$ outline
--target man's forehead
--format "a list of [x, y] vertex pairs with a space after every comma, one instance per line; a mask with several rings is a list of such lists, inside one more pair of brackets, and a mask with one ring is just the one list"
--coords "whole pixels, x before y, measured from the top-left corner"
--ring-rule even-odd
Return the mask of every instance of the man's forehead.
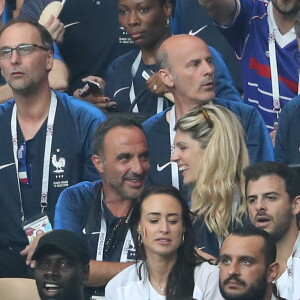
[[229, 235], [224, 241], [221, 247], [220, 254], [221, 255], [228, 255], [234, 257], [246, 257], [244, 256], [253, 257], [257, 257], [262, 254], [262, 252], [264, 241], [262, 237], [253, 235], [254, 236], [243, 236]]
[[211, 57], [211, 54], [206, 44], [200, 40], [198, 41], [192, 40], [190, 43], [188, 42], [184, 44], [174, 45], [173, 47], [171, 44], [167, 51], [168, 53], [169, 59], [173, 62], [178, 62], [185, 63], [188, 61], [195, 59], [201, 59]]
[[42, 254], [41, 253], [37, 259], [37, 261], [42, 260], [52, 259], [59, 260], [75, 260], [75, 259], [71, 257], [62, 251], [59, 250], [55, 248], [51, 248], [48, 250], [47, 248]]
[[141, 147], [142, 148], [148, 149], [146, 138], [142, 130], [137, 127], [133, 126], [134, 127], [122, 127], [118, 126], [118, 127], [113, 128], [108, 131], [104, 139], [104, 148], [113, 148], [113, 150], [117, 152], [122, 151], [124, 151], [121, 149], [131, 148], [137, 146]]
[[6, 28], [2, 33], [0, 37], [0, 46], [7, 45], [18, 45], [21, 43], [36, 43], [40, 42], [40, 36], [38, 31], [33, 25], [26, 23], [16, 23]]
[[262, 176], [257, 179], [248, 181], [247, 190], [247, 196], [250, 192], [251, 194], [260, 193], [269, 193], [273, 191], [275, 192], [276, 191], [283, 188], [285, 191], [285, 183], [283, 179], [277, 175], [273, 174], [269, 174], [271, 175], [266, 175]]

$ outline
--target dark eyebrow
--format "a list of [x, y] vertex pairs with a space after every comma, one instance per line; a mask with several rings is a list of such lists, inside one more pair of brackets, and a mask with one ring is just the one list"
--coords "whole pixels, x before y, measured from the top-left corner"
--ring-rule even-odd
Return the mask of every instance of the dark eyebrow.
[[130, 159], [132, 156], [132, 154], [125, 152], [123, 152], [121, 153], [116, 156], [116, 160], [126, 159]]
[[219, 258], [220, 260], [225, 258], [228, 259], [226, 258], [231, 258], [231, 256], [227, 254], [222, 254], [222, 256], [221, 254]]
[[[274, 191], [270, 191], [270, 192], [263, 193], [264, 198], [265, 197], [267, 196], [274, 195], [279, 196], [280, 194]], [[250, 194], [252, 195], [249, 195], [245, 198], [247, 199], [252, 197], [256, 197], [259, 195], [255, 194]]]
[[256, 261], [255, 257], [251, 256], [244, 255], [246, 256], [242, 256], [238, 259], [241, 261], [246, 260], [248, 260], [252, 262], [256, 262], [257, 260]]
[[265, 196], [275, 195], [279, 196], [280, 194], [274, 191], [269, 192], [262, 194]]
[[[158, 212], [151, 212], [147, 214], [147, 216], [152, 215], [160, 216], [162, 214]], [[167, 217], [175, 216], [179, 216], [179, 214], [177, 213], [170, 213], [166, 215], [168, 216]]]

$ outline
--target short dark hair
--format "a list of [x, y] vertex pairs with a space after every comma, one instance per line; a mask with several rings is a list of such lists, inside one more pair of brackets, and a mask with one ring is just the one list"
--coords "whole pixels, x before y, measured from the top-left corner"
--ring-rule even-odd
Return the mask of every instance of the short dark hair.
[[261, 237], [264, 241], [263, 254], [264, 252], [266, 266], [268, 266], [274, 262], [276, 261], [277, 250], [276, 249], [276, 244], [274, 240], [268, 232], [258, 227], [256, 227], [252, 225], [248, 225], [246, 226], [238, 227], [238, 228], [234, 230], [231, 234], [235, 236], [246, 237], [257, 236]]
[[136, 127], [142, 131], [144, 134], [142, 126], [139, 122], [124, 116], [123, 118], [122, 116], [117, 118], [113, 117], [108, 119], [100, 124], [96, 130], [94, 134], [93, 141], [93, 152], [98, 155], [104, 157], [104, 140], [107, 133], [112, 129], [116, 127]]
[[282, 163], [276, 162], [267, 161], [265, 162], [260, 162], [253, 165], [249, 166], [242, 171], [245, 177], [245, 188], [247, 192], [247, 187], [250, 180], [252, 181], [256, 181], [262, 177], [265, 176], [275, 175], [283, 179], [285, 184], [285, 190], [289, 196], [289, 200], [292, 201], [296, 196], [300, 195], [300, 178], [296, 171], [291, 168], [287, 165]]
[[47, 49], [52, 51], [53, 52], [54, 51], [53, 44], [53, 40], [50, 34], [46, 28], [37, 22], [35, 21], [24, 19], [13, 19], [6, 24], [6, 25], [1, 28], [0, 33], [0, 37], [5, 30], [13, 25], [18, 24], [27, 24], [31, 25], [36, 28], [39, 34], [41, 41], [42, 45]]

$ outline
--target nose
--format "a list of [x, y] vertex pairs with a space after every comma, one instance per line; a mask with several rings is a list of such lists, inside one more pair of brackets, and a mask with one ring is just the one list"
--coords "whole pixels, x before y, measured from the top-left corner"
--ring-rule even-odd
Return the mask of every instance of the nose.
[[47, 276], [50, 277], [58, 276], [59, 272], [59, 266], [57, 265], [58, 264], [52, 263], [48, 265], [46, 272]]
[[204, 74], [207, 74], [212, 75], [214, 72], [214, 67], [212, 63], [207, 61], [208, 60], [203, 59], [203, 62]]
[[16, 49], [12, 49], [11, 56], [10, 58], [11, 64], [19, 64], [20, 62], [20, 60], [21, 58]]
[[266, 204], [263, 198], [261, 196], [260, 199], [259, 197], [255, 203], [255, 207], [256, 211], [262, 211], [266, 210]]
[[169, 224], [167, 220], [163, 219], [162, 219], [160, 223], [160, 232], [164, 233], [168, 233], [169, 231]]
[[132, 12], [129, 16], [128, 23], [130, 26], [134, 26], [139, 24], [140, 23], [140, 19], [137, 12]]
[[228, 275], [239, 275], [240, 273], [240, 267], [238, 262], [231, 262], [229, 266], [228, 267]]
[[180, 158], [179, 155], [178, 151], [175, 146], [174, 149], [172, 153], [171, 154], [170, 160], [173, 162], [178, 162], [179, 158]]
[[133, 160], [132, 164], [131, 171], [136, 174], [140, 174], [144, 173], [144, 168], [143, 163], [139, 160], [141, 159], [137, 158]]

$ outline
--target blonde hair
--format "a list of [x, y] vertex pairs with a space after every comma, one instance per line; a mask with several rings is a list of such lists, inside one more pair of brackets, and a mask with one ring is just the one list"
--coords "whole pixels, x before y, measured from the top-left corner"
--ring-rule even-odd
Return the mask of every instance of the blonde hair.
[[241, 219], [246, 212], [246, 203], [244, 193], [245, 182], [242, 171], [249, 163], [249, 158], [247, 148], [245, 142], [245, 135], [241, 123], [233, 113], [227, 109], [221, 106], [208, 104], [193, 110], [179, 119], [176, 125], [175, 129], [190, 134], [191, 138], [199, 141], [199, 146], [205, 150], [198, 167], [195, 185], [192, 194], [192, 201], [191, 210], [198, 216], [203, 216], [206, 224], [209, 229], [220, 237], [225, 237], [228, 233], [228, 228], [232, 220], [232, 205], [233, 199], [237, 191], [240, 197], [236, 220], [241, 223]]

